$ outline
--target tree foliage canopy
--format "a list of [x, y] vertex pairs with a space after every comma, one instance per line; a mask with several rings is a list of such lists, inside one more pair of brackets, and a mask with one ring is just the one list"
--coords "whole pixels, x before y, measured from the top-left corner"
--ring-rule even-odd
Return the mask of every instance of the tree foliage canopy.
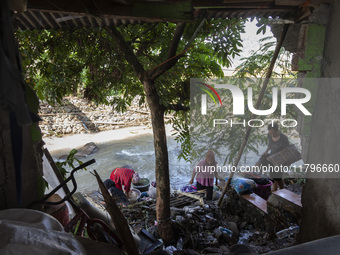
[[[21, 31], [17, 32], [23, 57], [23, 64], [26, 77], [30, 78], [40, 99], [46, 100], [52, 104], [59, 101], [63, 96], [73, 93], [79, 93], [86, 98], [98, 103], [111, 104], [119, 110], [124, 110], [127, 104], [137, 95], [142, 95], [141, 100], [144, 101], [144, 92], [141, 84], [111, 35], [109, 27], [104, 28], [86, 28], [66, 31], [56, 30], [47, 30]], [[188, 106], [189, 93], [188, 88], [190, 77], [222, 77], [223, 73], [220, 64], [230, 67], [232, 58], [241, 52], [241, 45], [240, 33], [244, 31], [244, 22], [240, 20], [216, 19], [218, 20], [200, 21], [186, 24], [184, 32], [178, 47], [179, 51], [185, 50], [184, 54], [172, 69], [157, 79], [156, 84], [163, 105], [167, 107], [172, 104], [180, 104], [184, 106]], [[145, 70], [150, 70], [166, 61], [169, 48], [178, 24], [170, 23], [144, 24], [121, 26], [117, 28], [137, 56]], [[114, 98], [113, 102], [108, 100], [108, 96], [118, 95], [122, 95]], [[187, 44], [191, 44], [190, 49], [185, 48]]]
[[[73, 93], [79, 94], [97, 103], [111, 104], [115, 109], [123, 111], [135, 96], [140, 95], [142, 104], [145, 99], [143, 87], [133, 69], [127, 62], [119, 48], [116, 41], [112, 38], [109, 28], [85, 28], [68, 31], [52, 30], [17, 31], [23, 57], [23, 63], [26, 77], [30, 79], [40, 99], [46, 100], [52, 104], [60, 101], [63, 96]], [[220, 78], [224, 76], [221, 66], [229, 67], [232, 63], [232, 59], [242, 51], [242, 42], [240, 34], [244, 32], [244, 20], [238, 20], [218, 19], [214, 20], [197, 21], [186, 24], [185, 29], [178, 46], [177, 54], [183, 53], [176, 65], [158, 78], [155, 82], [161, 102], [174, 116], [172, 123], [176, 131], [177, 139], [182, 145], [182, 156], [189, 161], [192, 151], [194, 156], [203, 155], [206, 149], [205, 145], [195, 149], [190, 142], [189, 117], [187, 111], [178, 110], [189, 110], [190, 100], [190, 78]], [[146, 23], [134, 25], [121, 26], [117, 28], [132, 49], [145, 70], [151, 70], [167, 60], [172, 39], [179, 24], [169, 23]], [[268, 67], [274, 50], [275, 42], [271, 36], [261, 40], [261, 47], [245, 59], [236, 69], [235, 76], [240, 78], [263, 77]], [[282, 48], [276, 70], [272, 77], [295, 77], [290, 70], [289, 53]], [[241, 130], [230, 130], [230, 133], [219, 141], [231, 146], [226, 161], [230, 163], [237, 150], [239, 141], [243, 134]], [[250, 141], [248, 150], [256, 152], [255, 140], [265, 142], [261, 135], [256, 135], [254, 142]], [[258, 24], [259, 28], [258, 32], [264, 32], [268, 21], [260, 20]], [[264, 100], [264, 107], [270, 105], [270, 88]], [[254, 86], [254, 95], [260, 89]]]

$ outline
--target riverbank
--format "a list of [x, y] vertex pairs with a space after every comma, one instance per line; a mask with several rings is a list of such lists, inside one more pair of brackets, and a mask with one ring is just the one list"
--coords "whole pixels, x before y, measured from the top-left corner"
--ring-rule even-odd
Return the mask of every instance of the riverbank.
[[[133, 100], [130, 106], [127, 106], [126, 111], [122, 113], [112, 109], [112, 106], [104, 105], [97, 105], [83, 98], [71, 97], [65, 97], [60, 104], [54, 106], [41, 102], [40, 105], [39, 116], [44, 120], [39, 123], [43, 136], [43, 137], [54, 136], [62, 136], [66, 134], [87, 134], [110, 130], [118, 130], [122, 128], [147, 126], [151, 128], [151, 119], [149, 110], [146, 104], [140, 105], [138, 97]], [[165, 116], [166, 124], [171, 117], [172, 116]]]
[[[114, 140], [122, 140], [127, 138], [131, 138], [138, 135], [148, 134], [152, 135], [152, 128], [148, 126], [136, 126], [134, 127], [127, 127], [123, 128], [92, 133], [69, 134], [61, 136], [48, 136], [43, 138], [46, 148], [54, 155], [58, 155], [60, 151], [68, 151], [72, 149], [81, 147], [90, 142], [93, 142], [98, 145]], [[167, 128], [169, 134], [170, 133], [169, 128]]]

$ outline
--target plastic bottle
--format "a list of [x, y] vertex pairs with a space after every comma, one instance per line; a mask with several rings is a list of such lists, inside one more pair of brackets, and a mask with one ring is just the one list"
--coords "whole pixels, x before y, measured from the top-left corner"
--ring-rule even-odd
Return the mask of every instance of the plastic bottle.
[[183, 209], [183, 210], [185, 214], [190, 213], [190, 214], [194, 213], [202, 208], [199, 206], [194, 207], [190, 206], [185, 206]]
[[280, 239], [282, 239], [286, 237], [290, 236], [299, 232], [299, 226], [290, 226], [289, 228], [285, 229], [282, 230], [276, 233], [276, 236]]
[[183, 240], [184, 239], [180, 238], [179, 239], [177, 242], [177, 250], [183, 250]]
[[289, 230], [289, 235], [295, 234], [299, 232], [299, 226], [292, 226], [288, 228]]
[[278, 238], [278, 239], [282, 239], [288, 236], [288, 229], [284, 229], [282, 230], [277, 232], [276, 235]]
[[231, 237], [232, 237], [233, 233], [232, 231], [226, 228], [220, 226], [219, 229], [220, 231], [227, 234]]

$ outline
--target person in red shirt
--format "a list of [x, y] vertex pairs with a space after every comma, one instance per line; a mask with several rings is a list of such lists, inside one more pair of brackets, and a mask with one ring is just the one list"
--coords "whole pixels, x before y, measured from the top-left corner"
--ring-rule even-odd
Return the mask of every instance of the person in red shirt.
[[140, 179], [139, 174], [134, 171], [131, 167], [127, 166], [124, 166], [120, 168], [115, 168], [112, 172], [110, 176], [110, 178], [114, 183], [115, 187], [121, 190], [123, 190], [123, 185], [124, 187], [124, 191], [127, 197], [129, 198], [129, 194], [131, 187], [131, 183], [139, 183]]

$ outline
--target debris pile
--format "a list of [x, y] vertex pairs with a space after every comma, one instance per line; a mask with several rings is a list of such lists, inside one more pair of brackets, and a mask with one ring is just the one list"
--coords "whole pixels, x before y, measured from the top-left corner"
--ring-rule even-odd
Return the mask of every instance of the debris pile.
[[[250, 209], [248, 204], [240, 199], [238, 194], [233, 191], [229, 191], [226, 197], [223, 201], [221, 207], [218, 207], [216, 201], [205, 201], [203, 206], [199, 200], [185, 206], [173, 206], [170, 208], [171, 212], [171, 216], [176, 235], [176, 239], [166, 247], [164, 245], [156, 249], [165, 251], [169, 254], [259, 254], [292, 246], [295, 242], [296, 232], [279, 239], [275, 234], [279, 229], [275, 229], [276, 222], [267, 215], [254, 208]], [[137, 233], [144, 229], [157, 239], [159, 239], [157, 228], [156, 213], [154, 209], [155, 199], [150, 199], [140, 198], [139, 202], [127, 206], [121, 209], [130, 224]], [[92, 201], [102, 207], [100, 200], [100, 194], [94, 192], [87, 195], [94, 200]], [[291, 221], [291, 218], [287, 218], [285, 224], [289, 226], [296, 223]], [[172, 199], [180, 198], [180, 194], [174, 193]]]

